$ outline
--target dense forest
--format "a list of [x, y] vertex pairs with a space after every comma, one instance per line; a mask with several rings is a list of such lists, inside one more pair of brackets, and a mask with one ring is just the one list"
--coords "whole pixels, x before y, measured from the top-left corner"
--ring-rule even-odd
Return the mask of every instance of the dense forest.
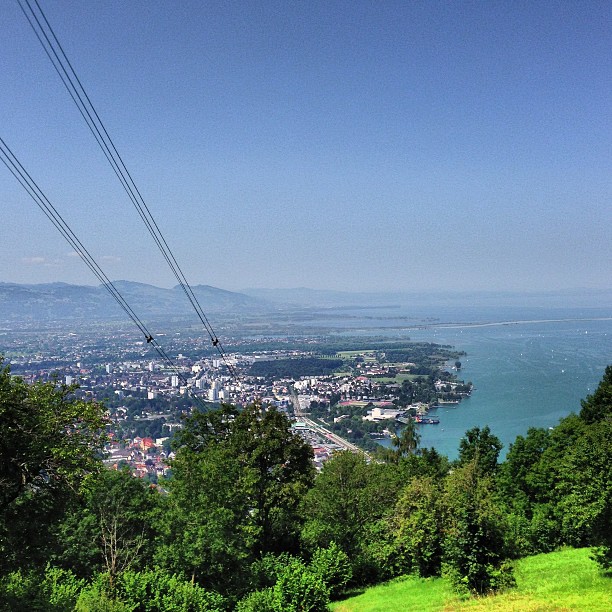
[[273, 378], [294, 378], [298, 379], [304, 376], [324, 376], [330, 374], [339, 368], [345, 363], [340, 359], [330, 359], [315, 357], [308, 357], [306, 358], [295, 358], [260, 361], [253, 363], [249, 371], [249, 376], [259, 376]]
[[0, 363], [0, 610], [159, 611], [221, 610], [256, 611], [324, 610], [347, 589], [381, 582], [400, 575], [448, 576], [457, 590], [467, 595], [512, 589], [514, 560], [565, 545], [589, 547], [604, 573], [612, 568], [612, 366], [608, 367], [598, 389], [584, 400], [578, 413], [567, 416], [553, 429], [531, 429], [510, 446], [505, 461], [499, 462], [501, 442], [487, 426], [465, 432], [455, 463], [431, 449], [421, 448], [415, 426], [407, 426], [390, 449], [382, 449], [373, 460], [348, 452], [337, 453], [316, 475], [310, 447], [291, 432], [289, 419], [278, 411], [254, 404], [241, 411], [231, 406], [191, 415], [175, 438], [171, 477], [153, 487], [123, 471], [105, 470], [101, 461], [106, 422], [104, 406], [77, 398], [73, 388], [51, 383], [28, 385]]

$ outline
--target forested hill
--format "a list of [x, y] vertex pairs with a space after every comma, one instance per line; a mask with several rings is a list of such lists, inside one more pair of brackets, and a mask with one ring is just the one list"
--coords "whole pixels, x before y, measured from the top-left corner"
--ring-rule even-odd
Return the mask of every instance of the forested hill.
[[[87, 319], [106, 320], [125, 317], [125, 315], [103, 285], [95, 286], [87, 286], [58, 283], [30, 285], [7, 283], [0, 283], [0, 319], [4, 321], [29, 319], [37, 321], [64, 319]], [[146, 284], [127, 281], [114, 281], [114, 285], [131, 307], [141, 316], [174, 317], [192, 313], [192, 307], [179, 286], [167, 289]], [[243, 294], [224, 290], [206, 285], [193, 286], [195, 295], [206, 312], [221, 311], [225, 313], [246, 312], [260, 312], [269, 309], [268, 303], [263, 300]]]

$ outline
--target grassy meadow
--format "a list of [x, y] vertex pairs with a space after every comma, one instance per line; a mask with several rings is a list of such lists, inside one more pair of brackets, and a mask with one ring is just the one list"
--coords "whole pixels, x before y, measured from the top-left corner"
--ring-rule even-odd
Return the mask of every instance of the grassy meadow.
[[594, 561], [590, 560], [590, 549], [567, 549], [517, 560], [515, 570], [518, 588], [499, 595], [462, 600], [454, 594], [449, 583], [443, 579], [423, 579], [411, 577], [400, 579], [369, 589], [361, 594], [331, 605], [334, 612], [400, 612], [404, 611], [425, 612], [462, 612], [484, 610], [498, 612], [563, 612], [567, 611], [608, 612], [612, 611], [612, 577], [604, 576]]

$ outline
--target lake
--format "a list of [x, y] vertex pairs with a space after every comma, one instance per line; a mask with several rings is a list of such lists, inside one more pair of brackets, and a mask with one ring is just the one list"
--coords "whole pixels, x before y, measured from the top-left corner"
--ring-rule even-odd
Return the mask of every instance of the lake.
[[[441, 318], [436, 325], [417, 329], [399, 328], [408, 311], [402, 308], [360, 317], [357, 312], [350, 313], [354, 318], [347, 317], [346, 334], [374, 334], [400, 338], [408, 336], [413, 340], [448, 344], [468, 354], [463, 359], [459, 378], [473, 382], [475, 388], [471, 396], [458, 405], [434, 409], [429, 413], [440, 418], [440, 425], [420, 425], [421, 446], [432, 446], [450, 458], [456, 458], [460, 439], [468, 428], [488, 426], [503, 443], [502, 458], [517, 435], [524, 435], [530, 427], [551, 427], [571, 412], [580, 411], [580, 400], [594, 391], [602, 377], [606, 366], [612, 364], [612, 321], [609, 309], [487, 309], [435, 309], [428, 314]], [[487, 322], [479, 327], [473, 322]]]
[[415, 331], [410, 334], [412, 339], [449, 344], [468, 353], [462, 360], [461, 379], [473, 381], [475, 388], [471, 397], [464, 400], [457, 406], [439, 408], [431, 412], [440, 418], [440, 425], [422, 425], [420, 429], [424, 446], [432, 446], [452, 458], [456, 457], [459, 440], [466, 430], [474, 426], [488, 426], [504, 443], [503, 457], [509, 445], [518, 435], [524, 435], [530, 427], [548, 427], [556, 425], [561, 417], [580, 410], [580, 400], [594, 391], [602, 377], [606, 366], [612, 363], [612, 320], [580, 321], [521, 323], [508, 325]]

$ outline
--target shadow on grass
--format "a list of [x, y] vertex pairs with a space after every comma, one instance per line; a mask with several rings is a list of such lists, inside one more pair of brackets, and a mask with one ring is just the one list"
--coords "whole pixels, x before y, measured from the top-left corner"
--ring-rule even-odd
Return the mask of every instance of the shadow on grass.
[[368, 589], [365, 587], [355, 587], [347, 590], [332, 599], [332, 603], [345, 601], [347, 599], [358, 596], [364, 593]]

